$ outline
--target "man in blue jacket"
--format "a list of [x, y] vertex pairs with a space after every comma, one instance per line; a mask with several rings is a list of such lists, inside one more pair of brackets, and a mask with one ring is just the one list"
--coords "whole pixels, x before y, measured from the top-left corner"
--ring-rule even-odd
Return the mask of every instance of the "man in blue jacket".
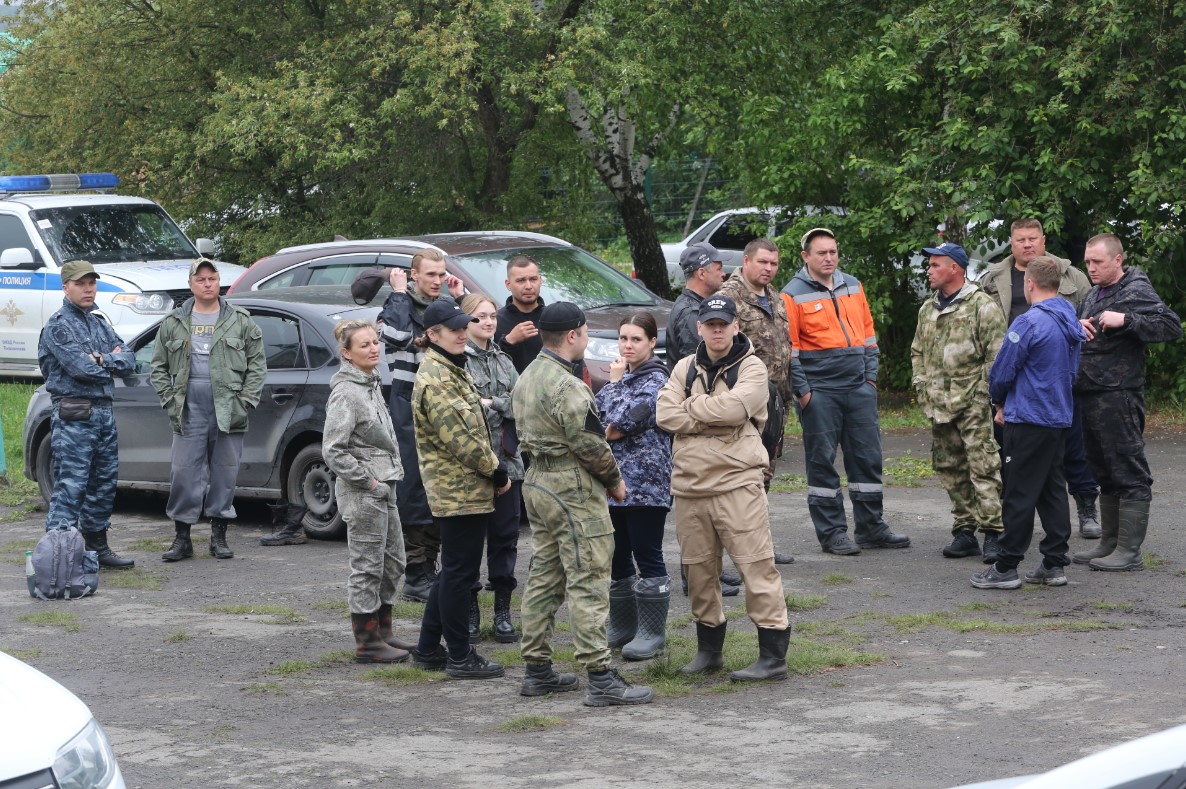
[[1013, 321], [989, 374], [989, 392], [996, 410], [996, 421], [1004, 425], [1004, 454], [1009, 473], [1004, 474], [1003, 511], [1004, 532], [999, 541], [999, 559], [982, 572], [972, 576], [971, 583], [976, 588], [1016, 589], [1022, 585], [1016, 571], [1033, 537], [1035, 509], [1040, 516], [1046, 534], [1039, 547], [1044, 559], [1041, 565], [1025, 575], [1025, 582], [1058, 586], [1068, 583], [1063, 568], [1069, 563], [1068, 548], [1071, 526], [1063, 463], [1066, 434], [1073, 417], [1072, 388], [1078, 369], [1081, 346], [1087, 338], [1072, 305], [1058, 294], [1061, 271], [1057, 260], [1041, 255], [1030, 263], [1024, 275], [1024, 294], [1031, 308]]

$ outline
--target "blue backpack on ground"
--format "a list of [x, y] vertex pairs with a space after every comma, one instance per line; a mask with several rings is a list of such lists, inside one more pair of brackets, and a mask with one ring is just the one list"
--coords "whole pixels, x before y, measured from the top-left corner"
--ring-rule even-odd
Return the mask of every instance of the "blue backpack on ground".
[[32, 596], [39, 599], [76, 599], [94, 594], [98, 587], [98, 561], [95, 552], [86, 550], [84, 538], [77, 528], [72, 527], [67, 529], [54, 529], [47, 531], [34, 548], [32, 559], [34, 574], [34, 582], [30, 590]]

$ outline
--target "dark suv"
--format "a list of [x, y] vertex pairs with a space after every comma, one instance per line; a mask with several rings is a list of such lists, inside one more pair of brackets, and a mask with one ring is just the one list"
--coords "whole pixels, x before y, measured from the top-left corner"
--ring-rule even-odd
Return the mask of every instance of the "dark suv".
[[[545, 303], [568, 300], [582, 307], [588, 317], [590, 339], [585, 359], [595, 391], [608, 380], [609, 363], [618, 355], [617, 327], [623, 317], [641, 309], [652, 312], [661, 330], [656, 353], [663, 356], [664, 331], [672, 304], [585, 250], [556, 237], [535, 233], [511, 231], [483, 231], [427, 235], [398, 239], [344, 240], [290, 247], [258, 261], [231, 286], [230, 293], [312, 285], [349, 284], [360, 271], [373, 266], [410, 267], [412, 257], [420, 250], [434, 247], [445, 254], [448, 271], [461, 279], [467, 291], [489, 294], [500, 306], [510, 297], [505, 285], [507, 260], [515, 254], [526, 254], [538, 262], [543, 280], [540, 294]], [[390, 291], [386, 285], [372, 304], [379, 306]]]

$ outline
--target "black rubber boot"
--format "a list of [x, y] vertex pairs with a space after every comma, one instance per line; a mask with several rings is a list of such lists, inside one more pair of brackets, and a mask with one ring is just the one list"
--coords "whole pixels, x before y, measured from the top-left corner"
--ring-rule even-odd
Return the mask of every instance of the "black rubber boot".
[[210, 554], [218, 559], [228, 559], [233, 558], [234, 554], [226, 542], [226, 536], [228, 524], [224, 519], [211, 519], [211, 534], [209, 548]]
[[170, 547], [162, 556], [163, 562], [173, 562], [193, 557], [193, 546], [190, 533], [191, 525], [175, 520], [175, 537]]
[[758, 660], [747, 668], [730, 673], [730, 680], [739, 682], [744, 681], [783, 680], [788, 676], [786, 659], [791, 631], [789, 626], [784, 629], [758, 628], [759, 654]]
[[697, 640], [697, 652], [692, 661], [681, 669], [681, 673], [688, 675], [700, 674], [720, 670], [723, 666], [723, 649], [727, 628], [727, 623], [723, 623], [717, 626], [710, 626], [697, 622], [696, 626]]
[[480, 609], [478, 601], [478, 594], [476, 591], [471, 593], [471, 600], [468, 617], [468, 636], [470, 644], [476, 644], [480, 642], [481, 638], [480, 629], [481, 629], [480, 616]]
[[665, 634], [670, 598], [670, 578], [665, 576], [658, 578], [641, 578], [635, 586], [638, 615], [638, 627], [635, 637], [622, 648], [622, 657], [626, 660], [646, 660], [661, 654], [665, 645]]
[[1112, 554], [1116, 548], [1119, 529], [1119, 511], [1120, 501], [1117, 496], [1101, 494], [1099, 498], [1099, 512], [1102, 538], [1100, 542], [1093, 550], [1073, 553], [1072, 561], [1077, 564], [1089, 564], [1092, 560], [1104, 558]]
[[274, 530], [272, 534], [261, 537], [260, 542], [262, 546], [278, 546], [303, 544], [307, 541], [303, 526], [303, 519], [308, 509], [302, 505], [285, 503], [267, 505], [271, 511]]
[[496, 642], [501, 643], [512, 643], [518, 641], [520, 637], [512, 621], [510, 611], [512, 591], [504, 589], [495, 590], [493, 635]]
[[545, 663], [527, 663], [524, 678], [520, 690], [520, 696], [540, 696], [555, 692], [565, 692], [577, 690], [579, 686], [576, 675], [571, 673], [559, 673], [555, 672], [550, 661]]
[[384, 604], [379, 607], [377, 614], [379, 625], [379, 634], [381, 639], [392, 647], [409, 652], [418, 645], [414, 642], [406, 641], [396, 638], [393, 631], [392, 604]]
[[456, 661], [451, 658], [448, 659], [445, 673], [449, 678], [458, 679], [486, 679], [502, 677], [505, 673], [503, 666], [486, 658], [478, 653], [472, 646], [467, 656], [462, 661]]
[[616, 670], [603, 669], [599, 671], [589, 670], [588, 675], [588, 684], [586, 697], [582, 703], [586, 706], [600, 707], [604, 706], [649, 704], [654, 696], [650, 687], [636, 687], [620, 676]]
[[431, 586], [427, 571], [427, 566], [424, 562], [407, 565], [401, 598], [408, 601], [426, 603]]
[[1140, 571], [1144, 569], [1141, 547], [1146, 537], [1151, 501], [1120, 500], [1118, 510], [1118, 532], [1116, 549], [1108, 556], [1091, 560], [1088, 565], [1092, 570], [1111, 571]]
[[623, 646], [634, 638], [638, 628], [638, 611], [634, 585], [638, 579], [635, 574], [627, 578], [612, 581], [609, 590], [609, 614], [607, 626], [607, 641], [610, 649], [616, 649]]
[[107, 529], [96, 532], [83, 532], [86, 549], [96, 552], [100, 566], [121, 569], [126, 569], [134, 567], [135, 563], [133, 559], [125, 559], [114, 552], [109, 546], [107, 540]]
[[408, 660], [409, 652], [394, 648], [380, 638], [377, 613], [361, 614], [351, 613], [351, 623], [356, 645], [355, 661], [361, 663], [398, 663]]

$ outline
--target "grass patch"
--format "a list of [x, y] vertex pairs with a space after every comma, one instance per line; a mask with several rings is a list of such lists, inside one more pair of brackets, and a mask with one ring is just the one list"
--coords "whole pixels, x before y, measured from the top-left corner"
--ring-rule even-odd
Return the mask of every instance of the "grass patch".
[[509, 733], [538, 732], [561, 726], [567, 725], [567, 721], [559, 717], [547, 715], [532, 715], [517, 716], [497, 726], [498, 731]]
[[1102, 630], [1119, 629], [1124, 625], [1097, 619], [1074, 619], [1050, 618], [1044, 621], [1024, 624], [999, 622], [978, 618], [961, 618], [950, 612], [933, 612], [924, 614], [884, 615], [880, 617], [900, 634], [914, 633], [930, 627], [942, 627], [957, 633], [965, 633], [974, 631], [1001, 634], [1020, 634], [1047, 631], [1085, 632]]
[[24, 566], [26, 552], [34, 549], [38, 541], [37, 539], [28, 539], [11, 541], [0, 544], [0, 560], [6, 563], [11, 562]]
[[321, 656], [318, 660], [320, 665], [325, 666], [353, 663], [355, 656], [354, 652], [347, 650], [338, 650], [332, 651]]
[[[392, 607], [392, 615], [393, 619], [413, 619], [418, 621], [423, 619], [425, 604], [411, 601], [397, 600]], [[348, 607], [345, 609], [348, 614]]]
[[674, 629], [681, 629], [691, 625], [695, 620], [691, 612], [674, 617], [669, 617], [667, 625], [668, 632]]
[[785, 473], [776, 476], [772, 481], [770, 491], [777, 493], [785, 493], [806, 490], [808, 486], [805, 475]]
[[525, 662], [519, 649], [515, 648], [504, 648], [492, 650], [488, 655], [489, 659], [506, 667], [522, 666]]
[[179, 630], [168, 634], [163, 639], [164, 643], [176, 644], [177, 643], [183, 643], [187, 641], [194, 640], [195, 637], [183, 630]]
[[1119, 602], [1111, 602], [1102, 600], [1091, 604], [1092, 608], [1099, 611], [1120, 611], [1129, 612], [1133, 610], [1134, 606], [1132, 602], [1123, 601]]
[[271, 624], [287, 624], [300, 623], [306, 620], [290, 608], [284, 606], [265, 604], [237, 604], [233, 605], [215, 605], [204, 607], [204, 612], [213, 614], [256, 615], [266, 615], [274, 618], [264, 621]]
[[164, 578], [140, 567], [134, 567], [128, 569], [103, 571], [101, 577], [101, 585], [108, 588], [133, 589], [156, 591], [162, 590], [164, 586]]
[[1169, 562], [1169, 560], [1153, 552], [1148, 552], [1143, 554], [1143, 565], [1145, 570], [1152, 571], [1158, 571], [1164, 568]]
[[349, 615], [349, 605], [348, 600], [323, 601], [319, 602], [313, 604], [313, 608], [318, 610], [333, 611], [339, 612], [345, 615]]
[[305, 673], [313, 669], [313, 664], [308, 661], [297, 660], [291, 661], [284, 661], [268, 669], [266, 673], [273, 675], [286, 676], [291, 676]]
[[849, 576], [838, 572], [827, 575], [821, 579], [823, 584], [833, 586], [843, 585], [852, 583], [853, 579]]
[[28, 403], [39, 384], [32, 382], [0, 384], [0, 422], [3, 426], [3, 444], [7, 467], [6, 475], [0, 478], [0, 506], [21, 508], [24, 513], [40, 502], [40, 494], [37, 485], [23, 476], [24, 463], [22, 430]]
[[266, 682], [264, 683], [254, 683], [243, 688], [244, 692], [255, 694], [270, 694], [282, 696], [286, 696], [289, 694], [280, 683], [274, 682]]
[[883, 462], [883, 479], [886, 484], [907, 487], [919, 487], [926, 480], [934, 477], [934, 472], [930, 458], [916, 458], [910, 452], [902, 456], [885, 458]]
[[159, 538], [144, 538], [131, 542], [124, 550], [131, 552], [163, 553], [170, 547], [171, 543]]
[[220, 723], [213, 728], [211, 732], [212, 738], [225, 741], [230, 739], [231, 735], [237, 728], [234, 724], [228, 723]]
[[891, 599], [895, 596], [891, 593], [878, 591], [879, 592], [873, 592], [870, 599]]
[[795, 611], [800, 612], [813, 610], [826, 604], [827, 598], [822, 595], [792, 595], [788, 594], [785, 599], [787, 607], [790, 611]]
[[439, 672], [432, 672], [409, 665], [394, 665], [381, 668], [371, 669], [362, 673], [361, 678], [365, 680], [379, 682], [390, 687], [400, 687], [425, 683], [444, 678], [444, 674]]
[[725, 610], [725, 617], [727, 621], [731, 621], [741, 619], [747, 616], [748, 613], [746, 604], [744, 599], [742, 599], [739, 604]]
[[76, 632], [82, 629], [76, 613], [60, 610], [51, 610], [20, 616], [19, 620], [33, 625], [47, 627], [61, 627], [67, 632]]
[[0, 647], [0, 652], [3, 652], [19, 660], [27, 661], [35, 659], [43, 655], [43, 651], [38, 649], [17, 649], [6, 647]]
[[976, 611], [990, 611], [995, 610], [1000, 607], [1000, 603], [994, 602], [976, 601], [963, 604], [958, 606], [958, 610], [971, 612]]

